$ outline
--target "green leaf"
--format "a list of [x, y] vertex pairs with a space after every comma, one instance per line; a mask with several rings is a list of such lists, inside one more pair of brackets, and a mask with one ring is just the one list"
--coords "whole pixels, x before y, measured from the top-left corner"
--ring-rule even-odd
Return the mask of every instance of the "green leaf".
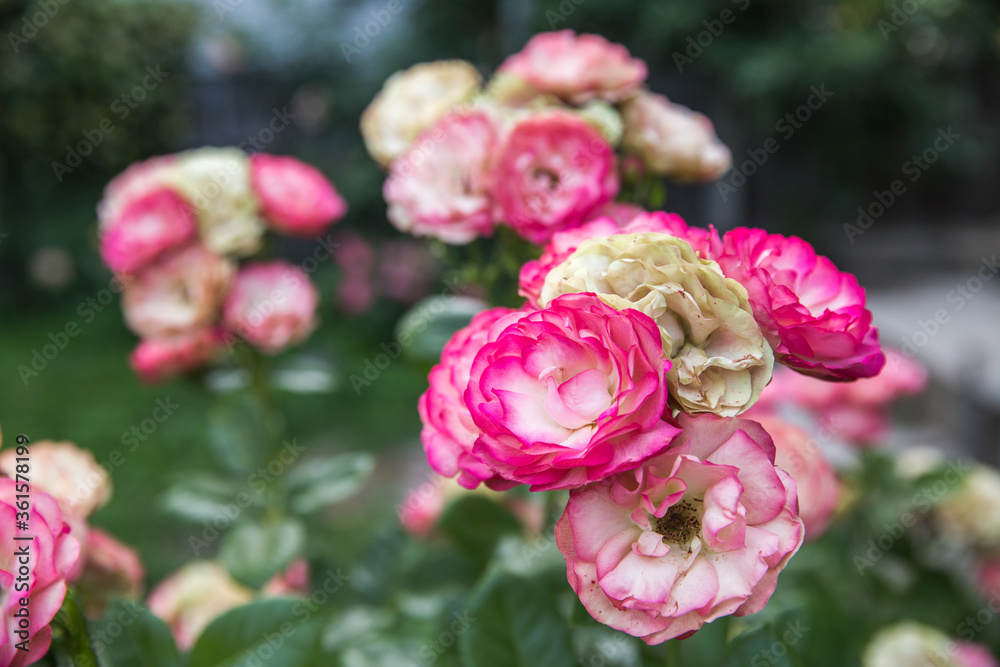
[[238, 394], [223, 401], [218, 401], [209, 414], [209, 436], [208, 440], [215, 458], [230, 471], [243, 472], [251, 470], [257, 462], [264, 447], [259, 412], [244, 394]]
[[110, 605], [97, 631], [91, 635], [95, 653], [106, 667], [176, 667], [181, 664], [179, 651], [167, 625], [143, 607], [132, 602], [118, 601]]
[[481, 565], [486, 565], [501, 539], [506, 535], [521, 532], [521, 526], [518, 520], [508, 511], [496, 503], [484, 497], [471, 495], [460, 499], [447, 508], [439, 522], [440, 529], [448, 535], [459, 549], [473, 560]]
[[258, 601], [230, 611], [211, 623], [197, 641], [191, 653], [188, 667], [244, 667], [248, 665], [279, 665], [283, 667], [318, 667], [329, 663], [321, 655], [320, 636], [321, 624], [318, 618], [310, 612], [300, 599], [278, 598]]
[[470, 611], [457, 617], [462, 621], [454, 632], [459, 635], [459, 650], [463, 665], [470, 667], [493, 667], [497, 665], [508, 667], [572, 667], [576, 665], [568, 625], [558, 611], [554, 599], [545, 586], [534, 580], [505, 573], [499, 573], [489, 577], [470, 603]]
[[290, 504], [293, 511], [303, 514], [308, 514], [342, 501], [356, 494], [367, 485], [375, 468], [375, 458], [366, 453], [352, 453], [323, 458], [309, 458], [289, 472], [288, 483], [293, 493]]
[[220, 517], [230, 519], [223, 510], [241, 490], [239, 486], [227, 480], [205, 473], [189, 475], [172, 486], [163, 495], [161, 501], [164, 508], [167, 512], [196, 523], [211, 521]]
[[301, 522], [293, 519], [287, 519], [282, 521], [261, 523], [247, 522], [238, 524], [227, 532], [219, 553], [220, 559], [235, 579], [252, 588], [259, 588], [275, 575], [284, 569], [291, 561], [302, 553], [305, 545], [305, 529]]
[[438, 295], [425, 299], [416, 305], [402, 317], [397, 327], [397, 339], [402, 348], [411, 359], [435, 363], [439, 360], [441, 351], [445, 344], [457, 330], [467, 325], [474, 315], [486, 309], [488, 305], [479, 299]]

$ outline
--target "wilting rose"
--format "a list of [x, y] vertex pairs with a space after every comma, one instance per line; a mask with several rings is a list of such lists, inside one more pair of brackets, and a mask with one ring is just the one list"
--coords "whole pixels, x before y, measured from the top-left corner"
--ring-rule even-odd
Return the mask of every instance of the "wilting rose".
[[160, 188], [136, 198], [123, 207], [120, 213], [101, 230], [100, 251], [105, 264], [115, 273], [132, 274], [140, 271], [168, 250], [186, 245], [196, 238], [197, 228], [193, 210], [179, 194], [169, 188]]
[[289, 346], [304, 341], [315, 329], [318, 292], [304, 271], [284, 261], [248, 264], [239, 270], [223, 307], [223, 323], [227, 330], [266, 352], [275, 353]]
[[853, 275], [840, 272], [828, 258], [818, 255], [808, 243], [798, 238], [772, 234], [760, 229], [738, 228], [725, 233], [723, 250], [716, 258], [727, 276], [738, 281], [747, 288], [755, 316], [773, 348], [778, 361], [802, 373], [823, 379], [844, 381], [876, 375], [884, 365], [885, 360], [865, 297], [865, 292]]
[[571, 491], [569, 503], [555, 530], [557, 545], [566, 560], [568, 581], [592, 616], [600, 622], [654, 644], [690, 634], [723, 615], [747, 615], [761, 610], [775, 589], [778, 575], [803, 541], [803, 528], [796, 509], [796, 484], [788, 474], [774, 466], [775, 448], [764, 429], [754, 421], [680, 414], [681, 434], [667, 451], [641, 466], [592, 485]]
[[798, 503], [799, 513], [804, 523], [807, 540], [814, 540], [824, 533], [837, 507], [841, 493], [841, 487], [836, 472], [809, 433], [800, 427], [778, 417], [755, 417], [773, 439], [776, 451], [775, 464], [790, 475], [795, 480], [798, 491]]
[[[108, 502], [113, 491], [110, 476], [97, 462], [92, 452], [81, 448], [70, 442], [38, 441], [31, 445], [31, 466], [30, 477], [32, 489], [50, 494], [59, 504], [62, 518], [76, 527], [77, 523], [82, 524], [94, 511]], [[0, 451], [0, 473], [14, 479], [16, 474], [17, 456], [16, 449], [10, 448]]]
[[175, 154], [150, 158], [144, 161], [134, 163], [108, 183], [104, 191], [103, 196], [97, 207], [100, 228], [102, 232], [107, 228], [116, 224], [124, 211], [136, 200], [163, 189], [174, 179], [177, 166], [177, 160]]
[[388, 78], [380, 91], [364, 111], [361, 118], [361, 131], [368, 153], [383, 166], [387, 166], [406, 151], [417, 137], [448, 112], [473, 96], [480, 84], [480, 75], [472, 64], [460, 59], [417, 64]]
[[473, 360], [486, 343], [489, 330], [496, 322], [514, 311], [504, 308], [495, 308], [475, 315], [467, 326], [457, 331], [443, 348], [440, 362], [428, 373], [429, 388], [418, 400], [418, 409], [422, 423], [421, 439], [429, 464], [436, 472], [445, 477], [458, 477], [458, 483], [467, 488], [476, 488], [482, 481], [495, 485], [504, 482], [471, 452], [479, 432], [465, 403], [464, 394], [469, 384]]
[[477, 111], [447, 114], [428, 130], [398, 159], [392, 162], [383, 190], [388, 207], [388, 218], [399, 230], [419, 236], [430, 236], [451, 244], [466, 244], [478, 237], [491, 235], [495, 221], [491, 189], [493, 185], [493, 170], [499, 135], [499, 124], [491, 112], [481, 109]]
[[707, 117], [684, 106], [671, 103], [665, 96], [643, 92], [628, 100], [623, 106], [624, 133], [623, 144], [626, 149], [640, 156], [652, 172], [669, 176], [681, 182], [715, 180], [723, 175], [731, 166], [731, 152], [716, 136], [713, 125]]
[[968, 667], [998, 667], [998, 663], [984, 646], [951, 639], [935, 628], [910, 621], [905, 621], [879, 630], [872, 638], [862, 655], [862, 667]]
[[259, 204], [251, 185], [248, 156], [237, 148], [203, 148], [177, 154], [176, 169], [170, 172], [170, 185], [180, 192], [196, 211], [201, 241], [214, 252], [225, 255], [246, 256], [259, 251], [266, 226], [259, 214]]
[[564, 261], [586, 240], [626, 233], [662, 232], [691, 242], [699, 238], [695, 228], [689, 228], [682, 218], [675, 214], [660, 212], [647, 213], [639, 209], [635, 214], [621, 219], [610, 216], [596, 218], [578, 227], [554, 233], [546, 245], [540, 258], [528, 262], [522, 267], [519, 277], [519, 294], [527, 298], [529, 303], [536, 308], [540, 307], [539, 300], [546, 277], [550, 271]]
[[632, 57], [624, 46], [610, 42], [600, 35], [592, 34], [576, 35], [571, 29], [537, 34], [532, 37], [521, 51], [508, 57], [497, 71], [503, 74], [517, 76], [539, 91], [556, 95], [574, 104], [597, 98], [615, 102], [624, 99], [634, 92], [646, 78], [647, 68], [643, 61]]
[[137, 552], [102, 530], [91, 527], [87, 532], [86, 539], [82, 552], [83, 569], [78, 578], [74, 581], [74, 585], [83, 603], [88, 616], [94, 618], [101, 616], [108, 603], [117, 598], [137, 599], [141, 595], [144, 575], [144, 568]]
[[259, 200], [263, 214], [272, 228], [279, 232], [290, 236], [308, 238], [324, 232], [327, 228], [346, 214], [348, 205], [324, 174], [314, 167], [294, 158], [257, 153], [250, 156], [250, 178], [252, 187]]
[[677, 429], [661, 419], [666, 400], [664, 373], [670, 366], [664, 359], [658, 328], [650, 318], [635, 309], [615, 310], [591, 294], [572, 294], [553, 300], [544, 310], [510, 315], [493, 325], [487, 341], [473, 362], [465, 399], [475, 425], [481, 430], [472, 452], [505, 480], [531, 485], [532, 490], [568, 489], [592, 482], [632, 467], [667, 448]]
[[163, 581], [150, 594], [147, 601], [147, 608], [168, 625], [179, 647], [184, 651], [189, 651], [204, 629], [214, 620], [229, 610], [250, 603], [253, 597], [253, 592], [233, 580], [225, 569], [217, 563], [206, 561], [192, 561]]
[[548, 273], [539, 302], [544, 306], [561, 294], [592, 291], [617, 309], [639, 309], [656, 322], [662, 334], [664, 351], [673, 365], [667, 375], [672, 402], [686, 412], [709, 412], [723, 416], [733, 416], [752, 406], [771, 377], [773, 355], [752, 315], [746, 291], [739, 283], [724, 276], [715, 262], [701, 258], [686, 241], [664, 233], [617, 234], [585, 241], [563, 262]]
[[[0, 608], [3, 622], [0, 631], [0, 665], [7, 667], [20, 667], [38, 662], [49, 650], [52, 632], [49, 625], [62, 605], [67, 590], [66, 578], [78, 559], [80, 546], [63, 519], [58, 502], [37, 485], [17, 484], [14, 479], [0, 478], [0, 577], [4, 588], [0, 595]], [[15, 519], [20, 518], [16, 495], [28, 492], [31, 496], [27, 519], [30, 531], [19, 530]], [[19, 547], [26, 545], [29, 551], [28, 563], [24, 563], [15, 554]], [[14, 581], [19, 578], [27, 581], [27, 590], [14, 590]], [[35, 446], [32, 446], [32, 480], [39, 465], [35, 458]], [[25, 608], [28, 612], [26, 629], [19, 625]], [[18, 650], [16, 644], [27, 643], [28, 651]], [[29, 536], [32, 541], [19, 541], [14, 538]], [[18, 631], [27, 631], [27, 637], [17, 635]], [[28, 600], [27, 606], [22, 606], [21, 600]]]
[[990, 550], [1000, 549], [1000, 472], [992, 467], [980, 464], [973, 467], [938, 504], [936, 508], [940, 524], [946, 532], [964, 543], [981, 549]]
[[600, 133], [577, 116], [562, 110], [554, 110], [526, 116], [514, 125], [502, 148], [494, 179], [494, 195], [503, 219], [523, 237], [535, 243], [545, 243], [554, 232], [577, 226], [589, 218], [591, 214], [614, 198], [619, 188], [614, 154], [610, 146]]
[[143, 339], [129, 357], [129, 365], [144, 383], [155, 384], [170, 378], [196, 370], [208, 364], [221, 354], [227, 345], [227, 337], [224, 331], [217, 327], [209, 327], [167, 338]]
[[230, 262], [201, 245], [194, 245], [166, 256], [148, 268], [125, 287], [122, 303], [125, 320], [130, 329], [142, 337], [151, 338], [167, 338], [188, 333], [211, 326], [218, 318], [220, 306], [228, 291], [235, 269]]

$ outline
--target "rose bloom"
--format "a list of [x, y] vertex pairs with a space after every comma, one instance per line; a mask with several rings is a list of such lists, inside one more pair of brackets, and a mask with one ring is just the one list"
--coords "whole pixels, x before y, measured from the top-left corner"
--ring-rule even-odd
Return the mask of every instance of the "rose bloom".
[[409, 304], [416, 303], [430, 293], [433, 281], [438, 269], [437, 261], [426, 243], [404, 238], [384, 242], [381, 246], [378, 273], [380, 291], [392, 300]]
[[505, 480], [531, 485], [533, 491], [572, 488], [605, 478], [664, 450], [678, 430], [661, 419], [668, 395], [663, 373], [670, 368], [663, 355], [658, 328], [650, 318], [635, 309], [615, 310], [591, 294], [570, 294], [554, 300], [542, 311], [512, 314], [494, 324], [472, 365], [465, 401], [480, 432], [472, 452]]
[[217, 318], [219, 309], [232, 281], [234, 267], [230, 262], [201, 245], [194, 245], [167, 256], [148, 268], [125, 287], [122, 303], [125, 320], [130, 329], [142, 337], [151, 338], [167, 338], [196, 331], [211, 326]]
[[623, 104], [624, 135], [623, 144], [626, 149], [640, 156], [648, 167], [655, 173], [669, 176], [681, 182], [716, 180], [731, 168], [731, 152], [716, 136], [713, 125], [707, 117], [684, 106], [671, 103], [665, 96], [642, 92]]
[[699, 232], [707, 235], [707, 231], [688, 227], [682, 218], [676, 214], [660, 212], [647, 213], [639, 209], [638, 213], [621, 219], [613, 216], [598, 217], [578, 227], [554, 233], [546, 245], [540, 258], [525, 263], [519, 274], [519, 294], [525, 297], [533, 307], [540, 308], [539, 300], [546, 277], [550, 271], [564, 261], [586, 240], [625, 233], [662, 232], [694, 243], [699, 237]]
[[664, 233], [617, 234], [585, 241], [562, 263], [548, 272], [539, 302], [545, 306], [562, 293], [593, 292], [618, 309], [638, 309], [656, 321], [662, 335], [664, 352], [673, 364], [667, 375], [671, 400], [685, 412], [709, 412], [723, 416], [735, 416], [753, 405], [770, 379], [774, 356], [752, 315], [746, 291], [739, 283], [724, 276], [715, 262], [701, 258], [686, 241]]
[[592, 34], [576, 35], [571, 29], [537, 34], [532, 37], [521, 51], [508, 57], [497, 71], [503, 74], [517, 76], [539, 91], [556, 95], [574, 104], [597, 98], [617, 102], [631, 95], [647, 77], [647, 66], [642, 60], [633, 58], [624, 46], [610, 42], [600, 35]]
[[259, 214], [259, 203], [251, 185], [249, 162], [246, 153], [236, 148], [203, 148], [178, 154], [175, 171], [171, 172], [170, 184], [181, 193], [196, 211], [201, 240], [209, 248], [220, 255], [250, 256], [259, 250], [266, 227]]
[[107, 266], [115, 273], [132, 274], [141, 270], [165, 252], [171, 249], [186, 245], [195, 239], [197, 231], [194, 212], [185, 200], [173, 190], [161, 187], [133, 200], [121, 209], [121, 213], [101, 230], [100, 249], [102, 258]]
[[872, 637], [862, 656], [862, 667], [968, 667], [1000, 667], [986, 647], [976, 644], [953, 640], [937, 629], [911, 621], [905, 621], [881, 629]]
[[213, 361], [228, 345], [226, 332], [217, 327], [208, 327], [168, 338], [143, 339], [129, 357], [129, 364], [142, 381], [148, 384], [155, 384], [170, 378], [199, 369]]
[[[0, 583], [0, 608], [3, 622], [0, 631], [0, 665], [7, 667], [20, 667], [38, 662], [49, 650], [52, 635], [49, 625], [62, 605], [67, 589], [66, 578], [78, 559], [80, 548], [78, 540], [70, 534], [70, 527], [64, 521], [57, 501], [34, 483], [28, 491], [31, 496], [27, 522], [30, 527], [31, 542], [14, 540], [30, 534], [16, 529], [17, 507], [17, 494], [25, 492], [27, 486], [8, 478], [0, 478]], [[20, 546], [27, 546], [29, 552], [27, 590], [15, 590], [15, 580], [23, 575], [24, 565], [15, 554]], [[21, 628], [16, 613], [28, 610], [28, 627]], [[41, 468], [32, 445], [32, 479]], [[26, 642], [29, 651], [18, 650], [16, 644]], [[27, 639], [15, 633], [27, 630]], [[29, 600], [26, 607], [21, 605], [21, 599]]]
[[974, 466], [971, 470], [951, 492], [940, 501], [936, 508], [940, 524], [945, 531], [965, 543], [981, 549], [991, 550], [1000, 548], [1000, 471], [986, 465], [980, 464]]
[[513, 126], [502, 148], [494, 179], [494, 196], [502, 218], [523, 237], [537, 244], [545, 243], [554, 232], [577, 226], [589, 218], [592, 213], [613, 199], [618, 192], [619, 186], [613, 150], [600, 133], [576, 115], [562, 110], [553, 110], [525, 116]]
[[844, 400], [856, 405], [877, 407], [885, 405], [903, 396], [920, 393], [926, 388], [928, 380], [927, 371], [920, 363], [896, 349], [884, 347], [886, 362], [881, 372], [871, 378], [863, 378], [854, 382], [841, 384], [844, 389]]
[[[81, 523], [97, 509], [108, 502], [112, 494], [112, 486], [110, 476], [97, 462], [92, 452], [81, 448], [70, 442], [39, 441], [31, 444], [31, 472], [30, 477], [32, 489], [44, 492], [55, 498], [59, 504], [63, 519], [74, 524]], [[0, 450], [0, 473], [14, 479], [16, 474], [17, 458], [16, 449]]]
[[83, 601], [87, 615], [91, 617], [100, 617], [111, 599], [123, 597], [136, 600], [141, 594], [144, 575], [144, 568], [137, 552], [102, 530], [91, 527], [88, 531], [82, 552], [83, 568], [79, 577], [74, 581], [74, 585]]
[[471, 489], [484, 482], [495, 487], [509, 486], [471, 452], [479, 431], [465, 403], [464, 394], [469, 384], [472, 363], [481, 348], [486, 344], [490, 328], [499, 320], [514, 312], [506, 308], [495, 308], [475, 315], [468, 326], [458, 330], [444, 346], [439, 363], [431, 369], [428, 377], [429, 388], [418, 400], [418, 411], [422, 422], [421, 441], [431, 468], [444, 477], [456, 477], [461, 486]]
[[891, 431], [892, 425], [889, 415], [883, 410], [845, 403], [828, 406], [818, 413], [819, 424], [822, 429], [856, 446], [876, 446], [882, 444]]
[[383, 189], [384, 197], [389, 206], [387, 216], [397, 229], [419, 236], [429, 236], [454, 245], [466, 244], [478, 237], [491, 235], [495, 222], [491, 189], [493, 185], [493, 165], [499, 139], [499, 126], [491, 111], [481, 110], [449, 113], [423, 135], [398, 159], [393, 162]]
[[231, 609], [250, 603], [253, 598], [253, 592], [232, 579], [227, 571], [219, 564], [207, 561], [192, 561], [171, 575], [157, 586], [150, 594], [147, 601], [148, 609], [167, 624], [182, 651], [189, 651], [204, 629], [215, 619]]
[[359, 315], [368, 311], [372, 306], [376, 297], [375, 284], [372, 275], [375, 263], [375, 251], [371, 244], [360, 236], [352, 232], [338, 234], [338, 241], [330, 251], [335, 263], [341, 270], [341, 279], [337, 288], [337, 302], [341, 309], [349, 315]]
[[778, 575], [801, 545], [804, 531], [796, 509], [796, 484], [788, 474], [774, 466], [775, 449], [766, 431], [754, 421], [682, 414], [677, 418], [683, 430], [669, 450], [637, 468], [571, 492], [565, 512], [555, 527], [556, 542], [566, 561], [568, 581], [592, 616], [600, 622], [654, 644], [687, 636], [723, 615], [748, 615], [762, 609], [775, 589]]
[[804, 523], [806, 539], [813, 540], [824, 534], [839, 503], [841, 488], [836, 472], [810, 434], [798, 426], [776, 416], [760, 417], [754, 415], [753, 419], [757, 420], [772, 438], [776, 450], [775, 465], [791, 475], [797, 485], [799, 514]]
[[226, 329], [268, 353], [276, 353], [289, 346], [304, 341], [316, 327], [316, 311], [319, 298], [317, 290], [304, 271], [284, 261], [273, 261], [247, 265], [240, 269], [223, 307], [223, 323]]
[[481, 76], [472, 64], [460, 59], [417, 64], [406, 70], [397, 72], [387, 79], [380, 91], [362, 114], [360, 128], [368, 152], [379, 164], [386, 166], [403, 154], [416, 138], [448, 112], [473, 96], [479, 88]]
[[747, 288], [756, 318], [772, 346], [778, 361], [802, 373], [827, 380], [846, 381], [878, 374], [885, 362], [871, 314], [866, 307], [865, 292], [853, 275], [840, 272], [828, 258], [818, 255], [808, 243], [798, 238], [772, 234], [760, 229], [737, 228], [724, 234], [722, 251], [716, 258], [726, 275], [737, 280]]
[[276, 231], [290, 236], [307, 238], [321, 233], [347, 213], [347, 204], [326, 176], [316, 168], [292, 157], [278, 156], [257, 153], [250, 156], [250, 176], [252, 188], [260, 201], [262, 212], [270, 225]]
[[308, 561], [302, 557], [291, 562], [285, 570], [277, 574], [265, 584], [260, 593], [265, 597], [305, 597], [309, 595], [309, 570]]
[[134, 163], [107, 184], [101, 200], [97, 206], [99, 225], [101, 232], [117, 223], [124, 210], [136, 200], [156, 191], [163, 190], [174, 177], [177, 167], [177, 160], [175, 154], [150, 158], [144, 161]]

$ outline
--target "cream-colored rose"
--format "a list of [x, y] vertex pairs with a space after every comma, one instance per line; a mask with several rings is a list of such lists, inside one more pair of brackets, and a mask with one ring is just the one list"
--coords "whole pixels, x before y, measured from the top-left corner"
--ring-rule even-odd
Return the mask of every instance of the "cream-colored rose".
[[388, 78], [382, 88], [362, 114], [360, 127], [367, 150], [376, 161], [385, 166], [404, 153], [421, 132], [430, 127], [450, 110], [471, 97], [479, 89], [480, 75], [473, 65], [460, 59], [417, 64], [406, 70], [398, 72]]
[[990, 549], [1000, 547], [1000, 472], [993, 468], [985, 465], [977, 465], [961, 479], [953, 491], [943, 498], [937, 508], [943, 529], [972, 546]]
[[561, 294], [592, 291], [617, 309], [635, 308], [650, 316], [660, 327], [665, 352], [673, 365], [667, 376], [672, 403], [688, 413], [708, 412], [723, 416], [735, 416], [752, 406], [770, 379], [773, 365], [773, 354], [751, 312], [746, 290], [736, 281], [725, 278], [716, 262], [701, 259], [687, 242], [663, 233], [619, 234], [585, 241], [563, 263], [548, 272], [539, 302], [544, 306]]
[[247, 604], [253, 599], [253, 592], [232, 579], [227, 571], [219, 564], [207, 561], [196, 561], [189, 563], [162, 582], [151, 592], [146, 604], [152, 613], [168, 624], [180, 649], [188, 651], [205, 628], [216, 618], [233, 608]]
[[217, 253], [227, 255], [246, 256], [256, 253], [260, 248], [266, 225], [260, 214], [258, 201], [252, 190], [248, 158], [244, 152], [235, 148], [203, 148], [179, 154], [176, 163], [176, 168], [170, 171], [168, 177], [169, 184], [179, 191], [191, 204], [196, 212], [201, 239], [206, 246]]
[[621, 115], [615, 107], [603, 101], [595, 100], [584, 104], [577, 112], [587, 122], [601, 133], [605, 140], [613, 146], [619, 146], [623, 136], [623, 121]]
[[988, 667], [995, 663], [983, 646], [953, 640], [936, 628], [910, 621], [905, 621], [879, 630], [871, 639], [862, 656], [862, 667]]
[[706, 181], [720, 178], [731, 166], [731, 151], [717, 139], [713, 125], [708, 118], [681, 105], [671, 103], [666, 97], [644, 91], [627, 101], [622, 107], [624, 126], [623, 144], [627, 150], [640, 156], [653, 172], [670, 176], [681, 181]]
[[[68, 522], [74, 519], [84, 520], [94, 511], [108, 502], [113, 491], [109, 475], [97, 462], [92, 452], [80, 448], [70, 442], [39, 441], [30, 446], [29, 478], [33, 489], [47, 493], [56, 499]], [[0, 470], [6, 477], [15, 478], [18, 463], [15, 449], [8, 449], [0, 452]]]

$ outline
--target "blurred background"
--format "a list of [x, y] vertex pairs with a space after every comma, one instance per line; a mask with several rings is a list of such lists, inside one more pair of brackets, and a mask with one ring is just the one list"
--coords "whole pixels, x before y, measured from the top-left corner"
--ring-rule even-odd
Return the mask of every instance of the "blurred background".
[[[398, 0], [402, 9], [383, 22], [387, 0], [174, 0], [0, 0], [0, 361], [0, 421], [7, 436], [74, 440], [104, 461], [164, 398], [180, 406], [115, 470], [116, 499], [93, 520], [140, 548], [152, 583], [190, 556], [187, 531], [153, 502], [175, 479], [216, 466], [207, 442], [208, 407], [195, 390], [181, 383], [143, 388], [126, 365], [133, 344], [96, 249], [95, 207], [105, 183], [134, 160], [203, 145], [228, 145], [300, 157], [327, 172], [350, 203], [350, 213], [336, 229], [343, 252], [313, 274], [323, 293], [322, 324], [305, 351], [310, 364], [330, 369], [328, 391], [292, 396], [285, 403], [291, 430], [306, 443], [333, 450], [377, 452], [376, 485], [342, 513], [327, 539], [334, 551], [348, 552], [370, 538], [375, 516], [389, 517], [405, 491], [406, 470], [422, 458], [416, 404], [432, 360], [418, 355], [392, 365], [360, 393], [352, 385], [409, 308], [422, 297], [443, 291], [439, 265], [425, 244], [401, 236], [386, 222], [381, 170], [366, 154], [358, 128], [360, 113], [390, 74], [420, 61], [465, 58], [487, 75], [535, 32], [562, 28], [601, 33], [650, 63], [650, 88], [709, 116], [734, 155], [735, 172], [717, 184], [672, 187], [667, 206], [695, 225], [751, 225], [802, 236], [866, 284], [883, 341], [915, 356], [931, 370], [932, 390], [903, 408], [912, 437], [997, 463], [1000, 450], [1000, 284], [995, 254], [1000, 253], [1000, 35], [997, 4], [983, 0], [710, 0]], [[52, 359], [39, 353], [73, 322], [81, 328]], [[313, 246], [288, 241], [282, 252], [301, 259]], [[725, 9], [737, 16], [730, 24], [716, 21]], [[779, 150], [762, 151], [772, 137]]]

